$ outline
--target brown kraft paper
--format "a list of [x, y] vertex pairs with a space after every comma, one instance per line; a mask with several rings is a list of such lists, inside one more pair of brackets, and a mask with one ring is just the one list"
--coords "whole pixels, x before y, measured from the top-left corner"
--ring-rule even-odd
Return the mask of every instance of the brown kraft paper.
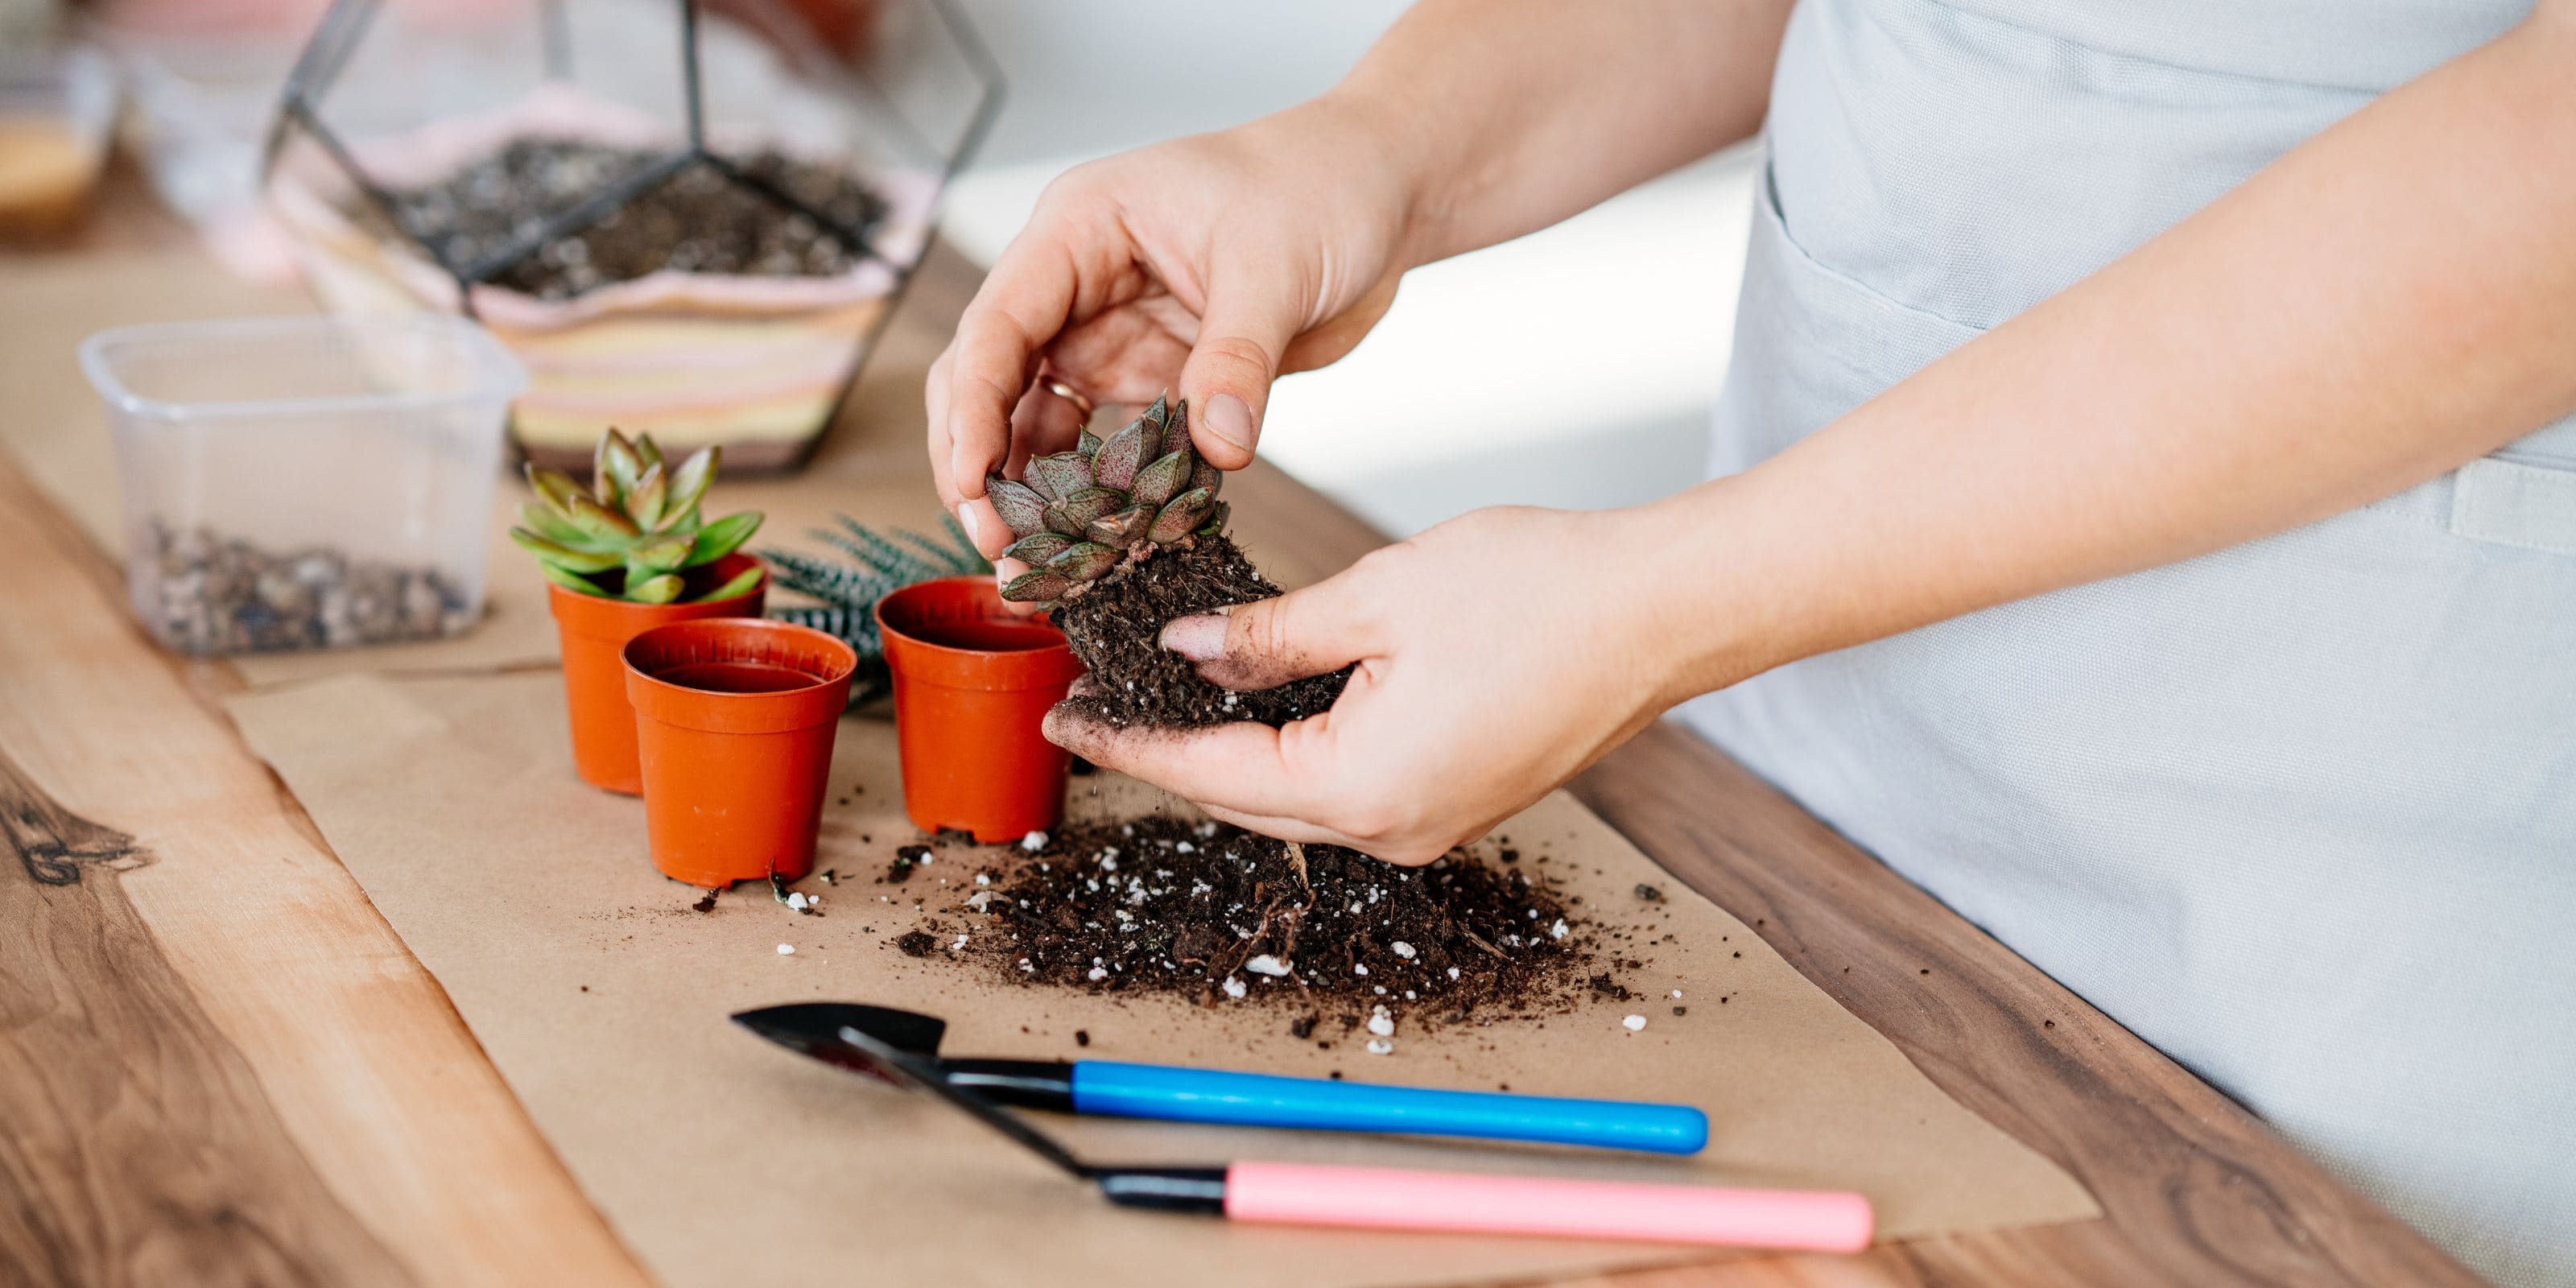
[[[558, 675], [536, 672], [474, 677], [341, 676], [236, 696], [228, 705], [254, 749], [275, 767], [395, 929], [432, 972], [587, 1193], [657, 1277], [674, 1286], [821, 1281], [983, 1285], [1203, 1282], [1307, 1288], [1526, 1279], [1725, 1255], [1700, 1248], [1245, 1227], [1207, 1218], [1122, 1211], [942, 1105], [790, 1055], [726, 1022], [731, 1011], [803, 999], [865, 1001], [930, 1011], [948, 1019], [947, 1053], [1007, 1057], [1128, 1059], [1423, 1085], [1691, 1102], [1711, 1116], [1710, 1146], [1697, 1158], [1036, 1115], [1077, 1150], [1113, 1162], [1305, 1161], [1713, 1184], [1859, 1189], [1876, 1204], [1883, 1240], [2090, 1218], [2099, 1210], [2067, 1173], [1947, 1099], [1891, 1045], [1803, 978], [1748, 928], [1681, 885], [1568, 796], [1555, 794], [1498, 830], [1606, 927], [1649, 931], [1618, 950], [1645, 963], [1620, 975], [1636, 999], [1589, 998], [1570, 1013], [1449, 1029], [1401, 1027], [1390, 1056], [1290, 1037], [1291, 1009], [1047, 991], [995, 980], [990, 962], [904, 955], [891, 942], [931, 914], [972, 934], [981, 917], [962, 909], [981, 850], [950, 841], [902, 886], [877, 884], [897, 847], [924, 840], [902, 817], [891, 723], [863, 715], [842, 721], [818, 864], [822, 916], [800, 916], [746, 885], [693, 912], [699, 892], [660, 877], [647, 862], [641, 804], [584, 787], [571, 772]], [[1105, 774], [1073, 781], [1077, 818], [1187, 808], [1140, 784]], [[1634, 897], [1641, 881], [1663, 889], [1660, 904]]]

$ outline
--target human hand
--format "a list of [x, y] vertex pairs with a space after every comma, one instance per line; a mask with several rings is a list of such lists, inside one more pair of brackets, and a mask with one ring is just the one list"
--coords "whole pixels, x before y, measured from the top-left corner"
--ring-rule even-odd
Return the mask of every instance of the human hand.
[[[1081, 427], [1072, 404], [1032, 387], [1043, 372], [1102, 402], [1143, 404], [1169, 388], [1190, 401], [1193, 445], [1202, 458], [1229, 471], [1249, 464], [1274, 377], [1331, 362], [1352, 348], [1390, 305], [1403, 264], [1398, 252], [1409, 198], [1380, 132], [1329, 97], [1235, 129], [1165, 143], [1076, 168], [1051, 184], [1030, 223], [996, 263], [928, 377], [929, 450], [941, 498], [986, 556], [998, 556], [1012, 537], [984, 496], [989, 473], [1018, 477], [1029, 456], [1070, 449]], [[1026, 570], [1005, 559], [998, 571], [1003, 582]]]
[[1699, 640], [1683, 640], [1667, 613], [1668, 585], [1645, 511], [1570, 512], [1500, 507], [1474, 512], [1368, 556], [1334, 578], [1289, 594], [1167, 624], [1161, 643], [1196, 662], [1201, 677], [1233, 690], [1261, 689], [1357, 663], [1348, 687], [1330, 711], [1277, 729], [1245, 722], [1184, 731], [1107, 725], [1062, 705], [1048, 715], [1046, 736], [1093, 762], [1163, 786], [1222, 819], [1283, 839], [1344, 845], [1402, 865], [1425, 864], [1530, 805], [1706, 682]]

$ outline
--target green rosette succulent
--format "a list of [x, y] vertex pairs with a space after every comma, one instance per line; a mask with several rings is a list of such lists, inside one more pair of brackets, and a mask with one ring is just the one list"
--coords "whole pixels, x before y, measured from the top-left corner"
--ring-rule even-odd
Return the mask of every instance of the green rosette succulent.
[[988, 499], [1017, 539], [1003, 554], [1030, 567], [1001, 590], [1003, 599], [1052, 605], [1072, 597], [1123, 565], [1222, 527], [1229, 507], [1218, 500], [1221, 471], [1196, 455], [1190, 444], [1187, 403], [1158, 398], [1141, 416], [1103, 440], [1085, 431], [1076, 450], [1031, 459], [1020, 482], [995, 475], [987, 479]]
[[[717, 473], [721, 449], [709, 445], [670, 467], [648, 433], [630, 440], [611, 427], [596, 449], [593, 485], [587, 490], [562, 471], [529, 464], [525, 475], [538, 498], [520, 506], [521, 525], [510, 529], [510, 538], [536, 556], [540, 571], [551, 581], [577, 593], [647, 604], [680, 603], [686, 588], [685, 572], [733, 554], [758, 528], [764, 516], [758, 511], [740, 512], [704, 523], [699, 508]], [[760, 581], [762, 569], [752, 568], [690, 599], [691, 603], [744, 594]]]

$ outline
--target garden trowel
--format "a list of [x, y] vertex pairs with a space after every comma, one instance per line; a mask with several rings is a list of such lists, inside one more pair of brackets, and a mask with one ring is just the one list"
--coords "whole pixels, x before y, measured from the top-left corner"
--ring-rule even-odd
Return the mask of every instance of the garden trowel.
[[[733, 1018], [786, 1046], [913, 1090], [925, 1090], [1124, 1206], [1209, 1215], [1247, 1222], [1401, 1230], [1540, 1235], [1838, 1252], [1859, 1251], [1872, 1241], [1872, 1206], [1858, 1193], [1743, 1189], [1252, 1161], [1202, 1166], [1090, 1164], [1004, 1107], [1001, 1099], [1065, 1108], [1083, 1061], [1070, 1066], [1045, 1062], [940, 1060], [934, 1050], [945, 1024], [930, 1016], [849, 1004], [809, 1003], [742, 1013]], [[1272, 1117], [1158, 1113], [1150, 1116], [1226, 1122], [1273, 1121]], [[855, 1019], [891, 1024], [903, 1041], [889, 1042]], [[1177, 1069], [1162, 1072], [1194, 1078], [1246, 1076]], [[1400, 1113], [1396, 1130], [1423, 1130]], [[1327, 1086], [1382, 1093], [1407, 1089]]]
[[735, 1014], [734, 1021], [778, 1044], [820, 1060], [892, 1081], [902, 1081], [849, 1035], [862, 1034], [875, 1046], [905, 1052], [948, 1083], [1000, 1104], [1081, 1114], [1226, 1124], [1512, 1140], [1686, 1154], [1698, 1152], [1707, 1142], [1707, 1116], [1694, 1106], [1419, 1088], [1100, 1060], [1060, 1061], [938, 1057], [945, 1021], [922, 1013], [854, 1003], [814, 1002], [776, 1006]]

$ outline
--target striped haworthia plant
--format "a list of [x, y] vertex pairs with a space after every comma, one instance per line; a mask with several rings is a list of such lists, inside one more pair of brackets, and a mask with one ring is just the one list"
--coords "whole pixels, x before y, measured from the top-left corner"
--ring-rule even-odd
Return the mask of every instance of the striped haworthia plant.
[[851, 702], [853, 707], [883, 694], [889, 687], [881, 639], [872, 611], [875, 601], [893, 590], [925, 580], [994, 571], [950, 517], [942, 514], [943, 536], [934, 538], [905, 528], [878, 533], [846, 515], [836, 516], [837, 528], [813, 530], [813, 536], [845, 558], [764, 549], [758, 553], [771, 569], [774, 586], [814, 599], [815, 604], [770, 608], [769, 617], [824, 631], [849, 643], [860, 657], [853, 679]]

